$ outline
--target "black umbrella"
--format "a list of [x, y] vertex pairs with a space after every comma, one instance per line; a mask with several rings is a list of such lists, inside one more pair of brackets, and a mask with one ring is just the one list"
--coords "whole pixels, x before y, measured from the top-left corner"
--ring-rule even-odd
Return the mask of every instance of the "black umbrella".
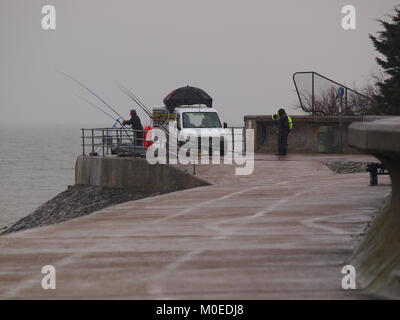
[[212, 106], [212, 98], [205, 92], [201, 89], [194, 87], [187, 86], [176, 89], [166, 96], [164, 100], [163, 100], [165, 105], [169, 111], [169, 112], [173, 112], [175, 108], [181, 105], [186, 105], [203, 104], [211, 108]]

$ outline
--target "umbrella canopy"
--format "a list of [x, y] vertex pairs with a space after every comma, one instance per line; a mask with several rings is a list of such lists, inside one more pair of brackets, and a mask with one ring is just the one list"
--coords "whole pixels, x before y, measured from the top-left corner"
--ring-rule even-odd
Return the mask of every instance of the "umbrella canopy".
[[177, 107], [182, 105], [186, 105], [203, 104], [211, 108], [212, 106], [212, 98], [205, 92], [201, 89], [195, 87], [187, 86], [176, 89], [166, 96], [164, 100], [163, 100], [166, 107], [171, 112]]

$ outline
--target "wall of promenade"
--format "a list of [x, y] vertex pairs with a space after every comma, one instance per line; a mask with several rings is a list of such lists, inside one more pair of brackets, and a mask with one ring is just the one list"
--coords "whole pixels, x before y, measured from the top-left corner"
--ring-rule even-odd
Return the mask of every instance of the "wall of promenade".
[[122, 188], [134, 192], [144, 192], [149, 193], [158, 192], [163, 193], [208, 185], [208, 183], [187, 172], [170, 165], [162, 164], [150, 165], [146, 160], [141, 158], [107, 157], [79, 156], [76, 161], [75, 176], [75, 185], [85, 185], [116, 188]]
[[388, 170], [390, 175], [392, 186], [392, 196], [390, 202], [373, 221], [364, 239], [354, 255], [351, 262], [355, 267], [357, 271], [357, 280], [360, 286], [368, 289], [377, 294], [391, 298], [400, 299], [400, 117], [391, 117], [393, 118], [379, 120], [371, 122], [357, 123], [352, 124], [349, 128], [349, 136], [348, 141], [349, 145], [363, 152], [372, 154], [380, 160]]
[[[336, 116], [291, 116], [293, 120], [294, 126], [288, 137], [288, 153], [344, 153], [349, 154], [358, 152], [347, 143], [348, 132], [348, 128], [350, 124], [356, 121], [362, 121], [366, 118], [359, 116], [344, 116], [340, 117]], [[259, 153], [276, 153], [277, 149], [277, 126], [271, 115], [249, 115], [244, 118], [246, 128], [255, 130], [255, 151]]]

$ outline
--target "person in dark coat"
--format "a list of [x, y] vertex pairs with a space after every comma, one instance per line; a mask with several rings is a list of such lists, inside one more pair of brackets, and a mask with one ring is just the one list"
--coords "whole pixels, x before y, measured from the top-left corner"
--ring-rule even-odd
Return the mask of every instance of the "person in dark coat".
[[287, 155], [287, 151], [288, 145], [287, 141], [290, 130], [289, 120], [287, 115], [284, 109], [279, 109], [278, 114], [279, 114], [278, 123], [277, 122], [278, 128], [278, 151], [277, 155]]
[[141, 121], [136, 112], [133, 108], [130, 112], [131, 119], [129, 120], [125, 120], [121, 123], [124, 125], [129, 125], [132, 127], [133, 131], [134, 140], [134, 144], [138, 146], [142, 146], [143, 144], [143, 127], [141, 123]]

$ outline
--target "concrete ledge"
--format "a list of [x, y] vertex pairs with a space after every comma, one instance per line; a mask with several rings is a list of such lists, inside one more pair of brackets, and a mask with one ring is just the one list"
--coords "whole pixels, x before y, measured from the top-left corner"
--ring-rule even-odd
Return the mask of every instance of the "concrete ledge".
[[[345, 153], [347, 154], [358, 153], [355, 149], [350, 147], [347, 142], [348, 126], [353, 122], [366, 120], [360, 116], [297, 116], [292, 116], [294, 126], [288, 137], [288, 153]], [[271, 115], [249, 115], [244, 117], [245, 127], [251, 129], [255, 129], [255, 151], [259, 153], [277, 153], [277, 137], [276, 122], [273, 121]]]
[[371, 153], [382, 154], [387, 154], [400, 153], [400, 117], [396, 117], [389, 119], [383, 119], [370, 122], [355, 123], [350, 127], [351, 133], [349, 136], [348, 143], [358, 149]]
[[[355, 121], [362, 121], [364, 117], [360, 116], [341, 116], [343, 117], [333, 116], [320, 116], [298, 115], [289, 115], [298, 123], [336, 123], [339, 121], [339, 117], [345, 123], [351, 124]], [[248, 115], [244, 117], [244, 121], [252, 121], [250, 120], [263, 121], [273, 123], [272, 115]]]
[[170, 165], [150, 165], [145, 159], [135, 158], [101, 157], [83, 156], [79, 156], [76, 162], [75, 173], [75, 184], [127, 189], [134, 192], [169, 192], [208, 185], [211, 184]]
[[365, 238], [356, 252], [351, 262], [356, 268], [358, 281], [361, 286], [367, 288], [373, 292], [380, 295], [391, 298], [400, 298], [400, 117], [392, 117], [389, 119], [383, 119], [365, 123], [354, 123], [349, 128], [349, 136], [348, 143], [358, 150], [372, 154], [380, 160], [386, 167], [390, 174], [392, 185], [392, 197], [390, 202], [382, 212], [377, 217], [373, 222]]

